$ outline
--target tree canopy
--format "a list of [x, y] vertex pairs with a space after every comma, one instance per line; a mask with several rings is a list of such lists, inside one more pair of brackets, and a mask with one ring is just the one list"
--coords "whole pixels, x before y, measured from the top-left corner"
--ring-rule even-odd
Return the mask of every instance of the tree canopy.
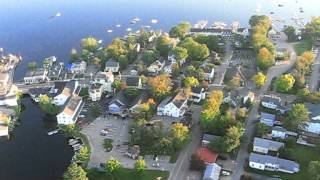
[[176, 60], [179, 62], [182, 60], [186, 60], [188, 56], [188, 52], [186, 48], [180, 47], [178, 46], [174, 48], [173, 51], [173, 55], [174, 55]]
[[188, 55], [188, 59], [194, 61], [202, 61], [206, 59], [210, 54], [210, 52], [208, 48], [205, 44], [201, 44], [195, 41], [190, 37], [187, 37], [189, 38], [185, 38], [181, 43], [181, 46], [187, 49]]
[[310, 161], [308, 167], [308, 173], [309, 173], [308, 175], [310, 179], [311, 180], [320, 180], [320, 161]]
[[185, 143], [188, 140], [189, 136], [189, 128], [181, 123], [176, 123], [172, 125], [171, 130], [171, 136], [173, 139], [174, 148], [176, 149], [180, 149]]
[[146, 167], [146, 163], [144, 159], [140, 157], [138, 158], [140, 159], [137, 159], [134, 166], [135, 166], [135, 170], [139, 173], [140, 173], [144, 172]]
[[82, 146], [79, 150], [77, 154], [76, 155], [76, 159], [81, 162], [85, 162], [85, 161], [89, 160], [90, 153], [88, 148], [86, 146]]
[[226, 136], [223, 137], [224, 141], [223, 140], [224, 147], [226, 152], [231, 152], [240, 145], [240, 140], [243, 134], [242, 129], [236, 126], [233, 126], [227, 129], [227, 131]]
[[265, 75], [261, 72], [259, 72], [255, 75], [254, 75], [252, 79], [254, 83], [257, 87], [261, 87], [265, 84], [267, 79], [266, 75]]
[[285, 74], [283, 75], [282, 75], [277, 79], [275, 83], [276, 87], [276, 90], [280, 92], [287, 92], [291, 90], [292, 89], [295, 82], [295, 78], [290, 74]]
[[265, 47], [264, 47], [260, 49], [258, 54], [257, 55], [257, 64], [259, 68], [264, 70], [269, 68], [269, 67], [273, 66], [275, 62], [275, 58], [274, 57], [269, 50]]
[[309, 38], [313, 38], [319, 34], [320, 32], [320, 16], [315, 16], [317, 17], [312, 17], [311, 22], [307, 23], [305, 27], [305, 32], [307, 37]]
[[167, 35], [163, 35], [159, 37], [156, 42], [156, 48], [159, 52], [161, 56], [166, 57], [168, 56], [169, 51], [171, 51], [173, 47], [173, 44], [170, 37]]
[[309, 120], [309, 117], [308, 110], [304, 104], [294, 104], [292, 108], [288, 113], [287, 117], [286, 117], [284, 122], [286, 127], [289, 129], [295, 130], [300, 125], [301, 125]]
[[190, 22], [189, 22], [184, 21], [180, 23], [176, 26], [172, 27], [170, 31], [169, 30], [170, 37], [177, 38], [183, 38], [187, 35], [190, 30], [191, 26]]
[[195, 37], [195, 41], [196, 41], [201, 44], [206, 44], [210, 51], [217, 51], [215, 52], [223, 53], [224, 51], [224, 47], [223, 47], [219, 45], [219, 41], [218, 37], [213, 35], [208, 35], [200, 34]]
[[77, 165], [76, 163], [72, 163], [68, 168], [66, 172], [63, 175], [63, 179], [66, 180], [88, 180], [87, 176], [86, 178], [86, 173], [82, 168], [82, 167]]
[[295, 28], [292, 26], [288, 26], [286, 27], [285, 27], [283, 31], [286, 35], [288, 39], [288, 41], [293, 41], [297, 40], [297, 37]]
[[127, 52], [127, 51], [124, 41], [123, 41], [119, 38], [117, 38], [113, 40], [112, 43], [107, 46], [105, 50], [107, 52], [107, 56], [110, 58], [114, 58], [114, 59], [118, 60], [121, 55], [125, 55]]
[[93, 52], [97, 50], [98, 46], [98, 42], [97, 39], [96, 39], [92, 37], [87, 37], [89, 38], [85, 38], [81, 40], [81, 47], [86, 50]]
[[208, 97], [206, 102], [203, 107], [203, 109], [201, 113], [200, 119], [203, 127], [208, 129], [209, 128], [208, 126], [213, 120], [220, 112], [220, 107], [223, 101], [223, 92], [221, 91], [212, 91], [210, 95]]
[[112, 158], [106, 162], [106, 170], [108, 174], [113, 175], [117, 173], [122, 167], [122, 166], [119, 161], [113, 158]]
[[167, 95], [171, 92], [172, 88], [172, 84], [171, 79], [168, 74], [160, 74], [162, 75], [157, 75], [159, 76], [149, 78], [149, 79], [148, 83], [151, 88], [151, 91], [154, 96], [159, 97], [163, 97]]
[[142, 59], [146, 65], [149, 65], [155, 61], [156, 61], [157, 57], [157, 54], [153, 51], [155, 50], [145, 50], [147, 51], [143, 52]]
[[199, 84], [199, 83], [198, 79], [192, 76], [190, 77], [186, 77], [183, 82], [184, 82], [184, 86], [187, 87], [192, 87], [200, 85]]

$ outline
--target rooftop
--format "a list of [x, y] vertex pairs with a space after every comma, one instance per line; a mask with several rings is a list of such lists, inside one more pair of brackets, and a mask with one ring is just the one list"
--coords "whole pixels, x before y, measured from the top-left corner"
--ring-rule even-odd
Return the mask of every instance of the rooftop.
[[271, 148], [274, 149], [278, 149], [278, 150], [283, 147], [284, 147], [284, 143], [279, 142], [266, 139], [259, 138], [255, 137], [254, 140], [254, 144], [253, 142], [254, 146], [256, 146], [261, 147], [269, 149]]
[[276, 116], [275, 115], [263, 112], [261, 112], [261, 118], [266, 119], [270, 119], [275, 120], [276, 118]]
[[109, 67], [118, 67], [119, 66], [119, 62], [117, 62], [117, 61], [113, 59], [109, 59], [106, 63], [106, 65], [104, 66]]
[[76, 95], [73, 95], [70, 99], [65, 108], [64, 107], [64, 112], [67, 114], [71, 116], [75, 114], [76, 109], [81, 102], [82, 98]]
[[218, 156], [219, 155], [211, 151], [207, 148], [203, 147], [199, 147], [196, 151], [196, 153], [200, 158], [201, 159], [205, 162], [208, 163], [215, 163]]

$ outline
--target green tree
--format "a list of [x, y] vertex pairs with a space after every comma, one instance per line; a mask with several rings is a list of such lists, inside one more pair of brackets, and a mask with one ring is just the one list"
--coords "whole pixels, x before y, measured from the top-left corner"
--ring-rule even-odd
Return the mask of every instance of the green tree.
[[120, 80], [115, 80], [112, 85], [113, 89], [118, 90], [122, 89], [121, 88], [121, 84], [122, 84]]
[[290, 74], [286, 74], [282, 75], [277, 79], [275, 83], [276, 87], [276, 90], [280, 92], [287, 92], [291, 90], [295, 82], [295, 78]]
[[196, 41], [201, 44], [206, 44], [208, 48], [212, 51], [217, 51], [215, 52], [223, 53], [224, 49], [224, 48], [219, 45], [219, 41], [218, 37], [213, 35], [208, 35], [200, 34], [195, 37], [195, 41]]
[[320, 32], [320, 16], [315, 16], [317, 17], [312, 17], [311, 22], [307, 23], [305, 27], [305, 36], [308, 38], [313, 39], [317, 37], [317, 33], [318, 35]]
[[36, 61], [32, 61], [28, 63], [28, 68], [31, 72], [32, 71], [36, 70], [37, 66], [37, 65]]
[[138, 96], [140, 92], [139, 90], [133, 87], [129, 87], [125, 89], [124, 92], [124, 97], [125, 95], [128, 99], [132, 99]]
[[109, 175], [113, 176], [122, 169], [122, 167], [121, 163], [117, 160], [111, 157], [111, 159], [106, 162], [106, 170]]
[[81, 162], [85, 162], [89, 160], [90, 153], [88, 148], [86, 146], [82, 146], [79, 150], [77, 154], [76, 155], [76, 159]]
[[224, 141], [224, 147], [226, 152], [232, 152], [235, 148], [239, 147], [240, 143], [240, 140], [243, 134], [243, 133], [242, 129], [236, 126], [232, 126], [234, 127], [230, 127], [227, 131], [226, 136], [223, 137]]
[[288, 39], [288, 41], [295, 41], [297, 39], [296, 32], [295, 28], [292, 26], [288, 26], [286, 27], [285, 27], [283, 31], [286, 35]]
[[286, 127], [286, 128], [294, 130], [296, 130], [296, 127], [297, 129], [299, 125], [303, 125], [305, 122], [309, 121], [309, 117], [308, 110], [304, 104], [294, 104], [292, 108], [288, 113], [285, 119], [284, 123]]
[[310, 179], [311, 180], [320, 180], [320, 161], [310, 161], [308, 167], [308, 175]]
[[113, 58], [117, 60], [118, 60], [121, 55], [125, 55], [127, 52], [127, 50], [125, 44], [121, 39], [117, 38], [113, 40], [111, 44], [107, 46], [105, 50], [107, 54], [107, 55], [109, 58]]
[[190, 37], [187, 37], [189, 38], [185, 38], [181, 43], [181, 46], [187, 49], [188, 55], [188, 59], [194, 61], [202, 61], [206, 59], [210, 54], [210, 52], [208, 48], [205, 44], [201, 44], [195, 41]]
[[146, 47], [146, 45], [147, 45], [149, 41], [149, 37], [151, 36], [151, 33], [147, 31], [142, 30], [139, 37], [138, 37], [137, 41], [141, 46], [142, 47]]
[[259, 25], [267, 28], [270, 27], [271, 23], [271, 19], [268, 16], [264, 15], [255, 15], [251, 16], [251, 17], [249, 21], [250, 26], [252, 27], [257, 26]]
[[63, 179], [66, 180], [88, 180], [88, 178], [86, 176], [86, 172], [81, 168], [83, 167], [76, 165], [78, 164], [73, 163], [68, 167], [67, 171], [63, 174]]
[[142, 58], [142, 59], [146, 65], [150, 65], [151, 64], [155, 61], [156, 61], [157, 57], [157, 54], [152, 50], [147, 50], [143, 53]]
[[212, 91], [208, 97], [208, 98], [206, 102], [203, 107], [200, 118], [202, 126], [206, 129], [208, 129], [209, 125], [218, 114], [219, 116], [220, 111], [220, 107], [223, 101], [223, 95], [222, 91]]
[[181, 123], [176, 123], [171, 126], [171, 136], [173, 139], [173, 145], [176, 150], [177, 150], [181, 149], [184, 144], [186, 143], [189, 138], [189, 128]]
[[118, 59], [120, 68], [121, 69], [123, 70], [127, 68], [128, 64], [128, 59], [126, 55], [120, 55]]
[[186, 60], [188, 56], [188, 52], [186, 48], [180, 47], [178, 46], [174, 48], [173, 51], [173, 55], [174, 55], [176, 60], [179, 62], [183, 60]]
[[190, 30], [191, 26], [190, 22], [189, 22], [184, 21], [180, 23], [176, 26], [172, 27], [170, 31], [169, 30], [170, 37], [177, 38], [183, 38], [187, 35]]
[[167, 57], [169, 52], [173, 47], [173, 44], [170, 37], [167, 35], [163, 35], [159, 37], [156, 42], [156, 50], [159, 51], [160, 55], [164, 57]]
[[143, 173], [144, 172], [146, 167], [146, 163], [144, 159], [141, 157], [139, 157], [136, 161], [134, 167], [135, 165], [135, 170], [139, 173]]
[[53, 115], [57, 114], [59, 112], [59, 108], [53, 104], [52, 98], [51, 98], [47, 95], [40, 95], [39, 98], [39, 104], [41, 109], [47, 113]]
[[265, 47], [264, 47], [260, 49], [258, 54], [257, 57], [257, 64], [260, 69], [267, 69], [272, 66], [274, 65], [275, 61], [275, 60], [270, 51]]
[[184, 86], [187, 87], [192, 87], [200, 85], [199, 84], [199, 83], [198, 79], [192, 76], [190, 77], [186, 77], [183, 82], [184, 82]]
[[255, 75], [254, 75], [252, 79], [254, 83], [257, 87], [261, 87], [265, 84], [267, 79], [266, 75], [265, 75], [261, 72], [259, 72]]
[[76, 49], [74, 48], [72, 48], [70, 54], [71, 62], [75, 62], [79, 60], [79, 58], [80, 58], [78, 53]]
[[98, 42], [95, 38], [91, 37], [87, 37], [89, 38], [85, 38], [81, 40], [81, 47], [86, 50], [93, 52], [97, 50], [98, 46]]
[[151, 89], [152, 94], [157, 97], [163, 97], [167, 95], [171, 92], [172, 88], [172, 84], [171, 79], [168, 74], [160, 74], [162, 75], [157, 75], [159, 76], [149, 78], [148, 83]]
[[262, 137], [267, 134], [270, 133], [271, 130], [270, 127], [262, 123], [258, 123], [257, 129], [256, 132], [256, 136], [261, 137]]

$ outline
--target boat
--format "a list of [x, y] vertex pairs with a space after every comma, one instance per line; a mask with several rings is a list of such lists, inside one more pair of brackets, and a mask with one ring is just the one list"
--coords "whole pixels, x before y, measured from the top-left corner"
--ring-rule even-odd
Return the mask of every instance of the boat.
[[147, 28], [151, 28], [151, 26], [147, 25], [143, 27]]
[[71, 146], [74, 148], [81, 146], [81, 144], [77, 143]]
[[72, 138], [68, 140], [69, 143], [77, 139], [72, 139]]
[[59, 12], [54, 16], [59, 17], [62, 15], [60, 12]]
[[99, 40], [98, 42], [100, 45], [103, 41], [104, 40]]
[[278, 4], [278, 7], [283, 7], [285, 5], [282, 4]]
[[138, 22], [133, 20], [129, 23], [134, 24], [136, 24]]
[[108, 33], [112, 33], [114, 31], [110, 29], [107, 30]]
[[121, 24], [117, 24], [116, 27], [119, 27], [117, 28], [121, 27]]
[[304, 11], [302, 7], [299, 8], [300, 13], [303, 13]]
[[140, 30], [138, 30], [134, 33], [139, 34], [140, 34]]
[[74, 148], [74, 151], [78, 151], [82, 146], [78, 146]]
[[127, 28], [126, 31], [128, 32], [132, 31], [132, 28]]
[[157, 19], [153, 19], [152, 18], [151, 23], [154, 24], [158, 23], [158, 20]]
[[138, 22], [141, 20], [137, 17], [132, 20]]
[[201, 20], [197, 22], [194, 26], [194, 28], [197, 28], [201, 29], [205, 28], [208, 23], [208, 21], [206, 20]]
[[80, 142], [76, 141], [72, 141], [74, 142], [70, 142], [69, 145], [72, 146]]
[[58, 133], [59, 129], [54, 130], [49, 132], [48, 133], [49, 136], [54, 134]]

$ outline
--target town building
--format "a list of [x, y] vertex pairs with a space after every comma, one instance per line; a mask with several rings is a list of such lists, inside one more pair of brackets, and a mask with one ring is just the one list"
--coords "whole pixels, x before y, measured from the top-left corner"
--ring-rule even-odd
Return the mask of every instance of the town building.
[[142, 81], [140, 77], [138, 76], [126, 76], [124, 79], [126, 86], [127, 87], [129, 87], [141, 89], [142, 87]]
[[260, 123], [262, 123], [268, 126], [273, 126], [276, 120], [276, 116], [275, 115], [263, 112], [261, 112], [260, 121]]
[[201, 66], [201, 67], [204, 72], [204, 79], [210, 82], [211, 82], [212, 79], [213, 81], [214, 75], [214, 71], [215, 73], [214, 68], [214, 67], [205, 66]]
[[25, 75], [24, 80], [25, 84], [29, 84], [42, 83], [47, 81], [48, 79], [47, 75], [48, 71], [46, 69], [42, 68], [39, 68], [34, 71], [30, 71]]
[[87, 64], [85, 61], [81, 61], [79, 62], [75, 62], [71, 64], [68, 65], [67, 68], [70, 73], [75, 74], [84, 74], [86, 72]]
[[274, 138], [285, 139], [287, 136], [286, 131], [288, 131], [284, 128], [279, 126], [274, 126], [272, 129], [272, 138]]
[[8, 94], [10, 95], [6, 95], [0, 96], [0, 106], [4, 106], [13, 107], [18, 105], [17, 98], [15, 94], [12, 95]]
[[182, 65], [186, 62], [186, 59], [182, 59], [178, 61], [177, 60], [174, 54], [172, 52], [170, 53], [169, 53], [168, 57], [168, 61], [172, 63], [172, 64], [177, 63], [181, 66]]
[[261, 104], [263, 107], [276, 110], [282, 106], [281, 99], [280, 97], [273, 95], [265, 95], [261, 100]]
[[240, 84], [233, 84], [235, 85], [239, 85], [239, 86], [244, 84], [245, 80], [245, 76], [243, 75], [242, 68], [240, 65], [235, 65], [227, 67], [224, 78], [224, 82], [228, 84], [230, 82], [235, 83], [233, 82], [237, 82]]
[[259, 138], [255, 137], [254, 139], [253, 146], [253, 151], [256, 152], [266, 154], [268, 154], [269, 151], [277, 152], [282, 148], [284, 147], [284, 143], [279, 142], [266, 139]]
[[191, 87], [191, 93], [189, 99], [191, 101], [198, 103], [202, 100], [204, 100], [206, 97], [206, 93], [204, 88], [199, 86], [194, 86], [196, 87]]
[[110, 72], [117, 73], [119, 71], [120, 67], [119, 62], [113, 59], [111, 59], [107, 61], [105, 65], [105, 71], [107, 72], [112, 71]]
[[186, 94], [185, 94], [183, 90], [180, 90], [176, 95], [174, 98], [168, 97], [166, 98], [158, 105], [157, 110], [157, 115], [161, 115], [175, 117], [182, 117], [187, 109], [188, 107], [187, 102], [188, 98]]
[[9, 128], [8, 126], [11, 120], [11, 117], [8, 115], [2, 112], [0, 112], [0, 137], [7, 136], [9, 136]]
[[91, 84], [88, 91], [89, 91], [89, 96], [92, 101], [99, 101], [101, 98], [103, 92], [102, 85], [97, 83], [93, 83], [95, 84]]
[[218, 164], [214, 163], [210, 164], [209, 163], [206, 167], [202, 180], [219, 180], [221, 169], [221, 168]]
[[218, 154], [211, 151], [208, 148], [204, 147], [199, 147], [196, 151], [196, 153], [195, 153], [200, 159], [204, 161], [205, 164], [211, 164], [216, 162], [218, 155]]
[[209, 142], [218, 141], [221, 139], [221, 136], [219, 136], [208, 134], [204, 134], [202, 138], [202, 147], [206, 147], [211, 143]]
[[81, 87], [79, 85], [78, 81], [70, 81], [68, 82], [67, 82], [64, 88], [61, 93], [53, 98], [53, 101], [55, 105], [60, 106], [64, 105], [67, 101], [73, 94], [77, 94], [78, 95], [81, 89]]
[[165, 60], [163, 58], [159, 58], [161, 59], [157, 60], [150, 65], [147, 69], [149, 75], [151, 76], [155, 76], [159, 74], [161, 72], [162, 72], [165, 65]]
[[61, 77], [63, 69], [63, 63], [59, 63], [57, 64], [53, 64], [49, 67], [48, 74], [48, 78], [51, 80], [59, 80], [60, 78], [64, 78], [62, 77]]
[[58, 124], [67, 125], [76, 123], [77, 120], [80, 113], [82, 109], [84, 104], [81, 97], [75, 94], [73, 94], [71, 98], [69, 100], [62, 112], [57, 115], [57, 120]]
[[284, 60], [289, 57], [289, 52], [287, 48], [276, 48], [275, 59], [278, 60]]
[[124, 113], [127, 108], [127, 103], [122, 100], [121, 100], [117, 98], [113, 99], [109, 104], [108, 107], [108, 111], [110, 114], [119, 115], [124, 114]]
[[99, 72], [95, 75], [93, 83], [96, 84], [101, 84], [102, 90], [104, 92], [112, 92], [113, 90], [112, 85], [114, 81], [114, 76], [112, 72], [110, 71], [106, 72]]
[[293, 174], [299, 172], [300, 168], [299, 169], [299, 164], [293, 161], [267, 155], [263, 155], [254, 153], [251, 153], [249, 157], [249, 166], [252, 168], [262, 170], [272, 171], [276, 171]]

